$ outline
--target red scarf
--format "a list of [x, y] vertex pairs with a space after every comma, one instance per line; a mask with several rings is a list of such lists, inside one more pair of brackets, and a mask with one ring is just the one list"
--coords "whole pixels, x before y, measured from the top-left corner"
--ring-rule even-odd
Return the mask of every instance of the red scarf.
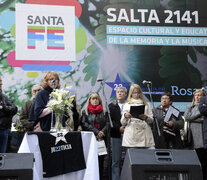
[[103, 108], [101, 104], [99, 105], [95, 105], [89, 104], [88, 107], [89, 112], [93, 114], [99, 114], [102, 110], [103, 112]]
[[[103, 111], [103, 109], [102, 105], [95, 105], [89, 104], [88, 106], [88, 110], [93, 114], [98, 114]], [[94, 127], [99, 130], [100, 130], [100, 123], [96, 121], [96, 118], [94, 121]]]

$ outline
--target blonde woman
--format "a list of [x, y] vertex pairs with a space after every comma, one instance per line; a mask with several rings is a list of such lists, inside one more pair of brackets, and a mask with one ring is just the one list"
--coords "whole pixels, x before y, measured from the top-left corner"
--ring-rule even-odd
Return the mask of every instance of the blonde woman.
[[[106, 140], [106, 136], [107, 126], [106, 127], [107, 118], [108, 118], [106, 113], [104, 112], [102, 104], [102, 101], [100, 97], [97, 93], [92, 93], [87, 100], [85, 109], [82, 113], [81, 122], [83, 130], [88, 131], [92, 131], [98, 139], [102, 140]], [[99, 164], [99, 169], [100, 179], [104, 178], [103, 177], [103, 168], [104, 156], [98, 156]]]
[[[124, 105], [123, 114], [121, 120], [121, 124], [126, 127], [125, 128], [125, 129], [123, 137], [122, 146], [129, 147], [150, 148], [154, 147], [154, 141], [153, 136], [150, 125], [153, 121], [153, 115], [150, 106], [147, 102], [144, 97], [141, 89], [139, 85], [133, 83], [130, 87], [129, 94], [127, 99], [127, 103]], [[134, 118], [130, 113], [130, 107], [133, 106], [139, 106], [141, 105], [145, 105], [145, 109], [144, 114], [139, 115], [139, 118]]]
[[193, 139], [193, 148], [195, 149], [202, 166], [203, 176], [205, 180], [207, 179], [207, 149], [204, 148], [204, 143], [203, 138], [204, 140], [203, 126], [204, 118], [200, 112], [199, 109], [199, 105], [202, 98], [203, 97], [205, 96], [205, 92], [203, 90], [199, 89], [197, 89], [196, 91], [195, 89], [193, 100], [191, 105], [187, 106], [186, 110], [184, 114], [186, 121], [189, 121]]
[[198, 108], [201, 98], [206, 95], [205, 94], [204, 91], [200, 90], [202, 89], [197, 89], [194, 94], [193, 100], [191, 105], [187, 106], [186, 110], [184, 114], [186, 121], [189, 121], [190, 125], [190, 128], [192, 132], [194, 148], [196, 149], [204, 147], [203, 146], [203, 132], [202, 128], [203, 124], [203, 118]]
[[92, 93], [87, 100], [85, 109], [82, 113], [82, 117], [81, 119], [83, 130], [90, 131], [91, 131], [98, 137], [96, 138], [102, 139], [105, 137], [106, 133], [106, 117], [103, 108], [102, 101], [100, 97], [97, 93]]

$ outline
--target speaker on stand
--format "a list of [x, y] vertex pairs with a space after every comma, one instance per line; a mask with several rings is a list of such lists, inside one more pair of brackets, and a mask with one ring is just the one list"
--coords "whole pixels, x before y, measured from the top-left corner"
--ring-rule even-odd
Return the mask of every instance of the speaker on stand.
[[32, 180], [33, 178], [33, 171], [34, 157], [33, 153], [0, 153], [0, 180]]
[[132, 148], [127, 150], [121, 174], [120, 180], [203, 180], [202, 176], [201, 165], [197, 156], [196, 152], [193, 150], [188, 150], [158, 149], [140, 149]]

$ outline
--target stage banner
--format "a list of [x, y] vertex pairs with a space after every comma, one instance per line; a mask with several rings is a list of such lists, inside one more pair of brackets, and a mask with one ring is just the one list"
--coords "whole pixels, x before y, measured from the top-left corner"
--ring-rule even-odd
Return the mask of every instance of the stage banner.
[[87, 100], [88, 96], [91, 92], [99, 92], [102, 98], [102, 88], [101, 83], [96, 79], [103, 79], [105, 86], [105, 91], [108, 101], [114, 100], [117, 87], [123, 86], [127, 88], [132, 84], [135, 83], [140, 85], [147, 100], [149, 101], [149, 97], [148, 88], [143, 84], [143, 80], [152, 82], [152, 96], [156, 106], [160, 104], [160, 95], [164, 92], [170, 92], [173, 96], [173, 105], [181, 111], [185, 111], [187, 105], [192, 102], [193, 95], [195, 90], [202, 87], [207, 88], [207, 12], [205, 7], [207, 7], [207, 1], [201, 0], [120, 0], [105, 0], [101, 1], [73, 0], [19, 0], [13, 1], [3, 0], [0, 6], [0, 67], [3, 78], [4, 88], [5, 93], [14, 100], [15, 104], [20, 108], [26, 100], [31, 98], [30, 90], [33, 84], [40, 84], [46, 70], [47, 71], [57, 71], [60, 76], [62, 88], [64, 83], [67, 83], [77, 96], [77, 101], [83, 108]]

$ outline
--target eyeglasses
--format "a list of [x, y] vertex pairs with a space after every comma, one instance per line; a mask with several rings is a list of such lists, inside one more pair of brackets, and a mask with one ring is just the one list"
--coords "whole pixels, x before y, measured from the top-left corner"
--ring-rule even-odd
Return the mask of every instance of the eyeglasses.
[[142, 93], [138, 92], [132, 92], [133, 95], [138, 94], [138, 95]]
[[47, 79], [50, 81], [58, 81], [58, 79]]
[[196, 94], [193, 96], [203, 96], [200, 94]]
[[42, 89], [36, 89], [32, 91], [35, 92], [35, 93], [41, 90]]
[[161, 100], [169, 100], [169, 98], [161, 98]]
[[92, 97], [91, 100], [99, 100], [98, 97]]

